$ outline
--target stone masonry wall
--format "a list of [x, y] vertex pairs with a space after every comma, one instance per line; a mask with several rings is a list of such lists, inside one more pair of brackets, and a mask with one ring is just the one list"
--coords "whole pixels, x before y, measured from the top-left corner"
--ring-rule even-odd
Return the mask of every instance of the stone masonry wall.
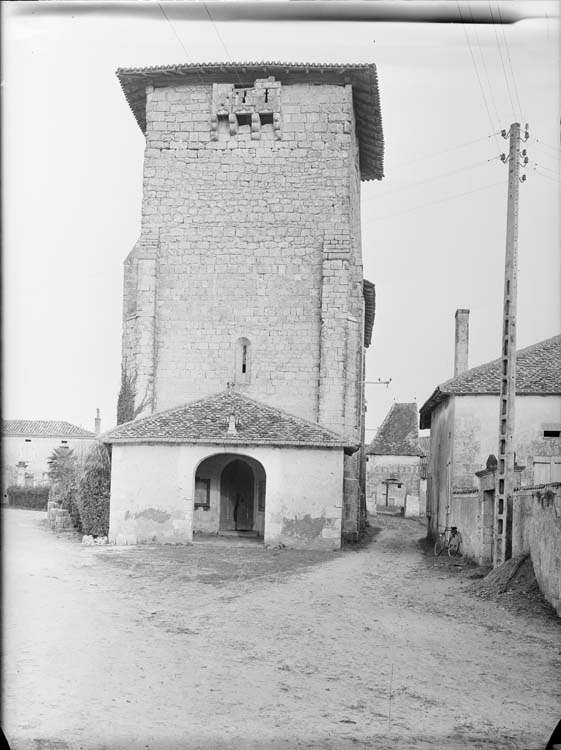
[[561, 617], [561, 484], [555, 483], [538, 487], [525, 487], [515, 490], [513, 503], [512, 544], [512, 555], [515, 556], [526, 553], [530, 553], [535, 575], [542, 593]]
[[[147, 144], [145, 158], [141, 240], [127, 261], [123, 355], [138, 372], [137, 399], [149, 392], [145, 413], [166, 408], [222, 390], [230, 380], [250, 396], [343, 432], [359, 423], [355, 372], [361, 356], [363, 323], [359, 223], [356, 217], [358, 155], [350, 86], [277, 85], [280, 95], [280, 119], [260, 125], [257, 138], [255, 123], [237, 126], [237, 133], [220, 117], [212, 127], [213, 85], [174, 86], [147, 91]], [[325, 262], [324, 249], [334, 239], [347, 258], [330, 267], [338, 307], [335, 340], [328, 342], [343, 382], [334, 383], [321, 408], [320, 369], [322, 282]], [[242, 383], [236, 370], [236, 349], [241, 338], [249, 341], [250, 376]], [[347, 387], [345, 366], [350, 353], [354, 393]], [[335, 308], [324, 297], [323, 312], [331, 316]]]

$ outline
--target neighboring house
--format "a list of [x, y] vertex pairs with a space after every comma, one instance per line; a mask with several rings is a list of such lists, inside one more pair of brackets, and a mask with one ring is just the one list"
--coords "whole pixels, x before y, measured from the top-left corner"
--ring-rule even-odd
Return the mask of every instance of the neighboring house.
[[48, 483], [48, 459], [56, 448], [72, 450], [78, 458], [83, 459], [96, 438], [96, 434], [65, 421], [15, 420], [3, 420], [2, 427], [3, 461], [3, 489], [11, 485], [30, 486]]
[[376, 512], [376, 506], [405, 507], [408, 498], [412, 516], [425, 512], [420, 506], [421, 489], [420, 476], [420, 463], [423, 453], [419, 441], [417, 403], [394, 403], [385, 418], [376, 435], [366, 450], [366, 469], [367, 507], [370, 512]]
[[360, 181], [383, 177], [383, 136], [375, 65], [233, 64], [221, 63], [118, 70], [118, 77], [135, 118], [146, 137], [141, 237], [125, 262], [121, 408], [124, 420], [138, 419], [109, 433], [104, 439], [113, 445], [110, 539], [190, 542], [194, 530], [257, 533], [269, 544], [338, 547], [342, 537], [357, 538], [365, 518], [362, 442], [364, 411], [364, 354], [371, 341], [375, 301], [373, 284], [363, 280], [360, 233]]
[[[429, 533], [433, 534], [447, 523], [456, 523], [461, 529], [465, 539], [471, 537], [471, 547], [480, 551], [482, 529], [473, 530], [484, 514], [492, 526], [493, 510], [475, 509], [480, 488], [485, 484], [486, 499], [493, 501], [493, 485], [488, 482], [495, 469], [499, 435], [499, 391], [501, 376], [501, 359], [467, 370], [468, 324], [467, 311], [458, 311], [456, 318], [456, 362], [460, 364], [454, 377], [438, 386], [420, 410], [420, 427], [431, 431], [427, 511], [430, 516]], [[561, 334], [518, 351], [516, 373], [515, 429], [514, 433], [518, 482], [525, 486], [561, 481]]]

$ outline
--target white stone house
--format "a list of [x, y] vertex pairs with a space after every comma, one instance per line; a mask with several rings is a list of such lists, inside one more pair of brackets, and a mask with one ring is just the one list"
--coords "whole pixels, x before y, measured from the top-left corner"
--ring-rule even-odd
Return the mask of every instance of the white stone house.
[[[428, 470], [427, 513], [430, 517], [429, 532], [433, 536], [439, 526], [457, 525], [463, 533], [466, 551], [480, 559], [484, 525], [492, 534], [494, 486], [487, 481], [498, 450], [499, 428], [499, 394], [502, 361], [498, 359], [467, 370], [467, 336], [465, 332], [455, 338], [465, 350], [455, 358], [466, 366], [453, 378], [439, 385], [420, 409], [420, 427], [431, 430], [430, 460]], [[561, 334], [517, 351], [516, 373], [515, 428], [514, 434], [518, 482], [526, 487], [561, 481]], [[467, 317], [463, 322], [457, 318], [457, 325], [467, 326]]]
[[[193, 529], [225, 530], [226, 516], [217, 520], [219, 471], [245, 491], [252, 482], [266, 482], [265, 511], [254, 510], [252, 531], [298, 545], [299, 534], [288, 534], [289, 525], [308, 517], [316, 533], [307, 535], [307, 544], [339, 544], [341, 536], [356, 539], [366, 518], [363, 456], [362, 443], [364, 416], [364, 356], [371, 339], [374, 316], [374, 285], [363, 279], [360, 231], [360, 182], [383, 177], [383, 143], [376, 66], [266, 63], [228, 64], [219, 63], [118, 70], [118, 78], [135, 117], [146, 138], [141, 236], [125, 263], [122, 366], [123, 381], [132, 392], [127, 419], [142, 420], [176, 408], [188, 410], [207, 399], [233, 398], [240, 398], [238, 437], [227, 432], [226, 413], [216, 412], [194, 443], [190, 433], [177, 442], [172, 423], [165, 422], [171, 433], [149, 443], [121, 442], [122, 426], [106, 437], [113, 444], [112, 537], [123, 531], [136, 540], [168, 538], [168, 520], [144, 533], [138, 512], [160, 518], [173, 510], [187, 540]], [[244, 443], [244, 415], [249, 402], [272, 418], [260, 442]], [[155, 487], [138, 495], [134, 475], [142, 453], [157, 477], [168, 476], [167, 490]], [[284, 419], [302, 420], [312, 436], [300, 443], [297, 430], [284, 441]], [[208, 479], [212, 507], [202, 510], [199, 499], [206, 491]], [[228, 441], [216, 448], [216, 419]], [[196, 485], [201, 460], [207, 461]], [[323, 502], [312, 488], [322, 487]], [[210, 458], [227, 452], [231, 458]]]
[[3, 490], [11, 485], [30, 486], [48, 483], [48, 460], [55, 448], [72, 450], [79, 459], [83, 459], [96, 439], [95, 433], [65, 421], [25, 420], [2, 420]]

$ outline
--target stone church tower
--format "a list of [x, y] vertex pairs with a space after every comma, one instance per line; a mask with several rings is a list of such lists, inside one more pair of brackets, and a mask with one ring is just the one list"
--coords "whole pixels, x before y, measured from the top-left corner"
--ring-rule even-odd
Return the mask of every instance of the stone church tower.
[[[364, 395], [364, 352], [370, 341], [374, 312], [374, 287], [363, 279], [360, 227], [360, 181], [383, 178], [383, 139], [375, 65], [251, 64], [190, 65], [118, 70], [118, 77], [130, 106], [146, 138], [141, 237], [125, 262], [122, 364], [121, 421], [146, 416], [229, 389], [323, 426], [357, 443], [363, 443]], [[355, 536], [360, 526], [362, 452], [346, 456], [342, 535]]]

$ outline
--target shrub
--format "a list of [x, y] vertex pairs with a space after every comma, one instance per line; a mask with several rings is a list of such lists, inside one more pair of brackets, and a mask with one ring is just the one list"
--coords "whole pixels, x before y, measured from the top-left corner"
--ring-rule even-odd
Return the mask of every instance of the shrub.
[[49, 476], [51, 483], [50, 499], [60, 504], [62, 508], [68, 510], [73, 524], [78, 531], [82, 531], [78, 500], [78, 490], [80, 467], [80, 463], [72, 450], [61, 448], [56, 448], [48, 459], [49, 469]]
[[41, 510], [46, 510], [49, 496], [49, 486], [31, 487], [11, 486], [6, 489], [9, 506], [23, 508]]
[[79, 506], [83, 533], [94, 537], [107, 535], [109, 527], [109, 511], [111, 463], [108, 449], [101, 442], [96, 442], [92, 447], [87, 455], [84, 468], [79, 483]]

